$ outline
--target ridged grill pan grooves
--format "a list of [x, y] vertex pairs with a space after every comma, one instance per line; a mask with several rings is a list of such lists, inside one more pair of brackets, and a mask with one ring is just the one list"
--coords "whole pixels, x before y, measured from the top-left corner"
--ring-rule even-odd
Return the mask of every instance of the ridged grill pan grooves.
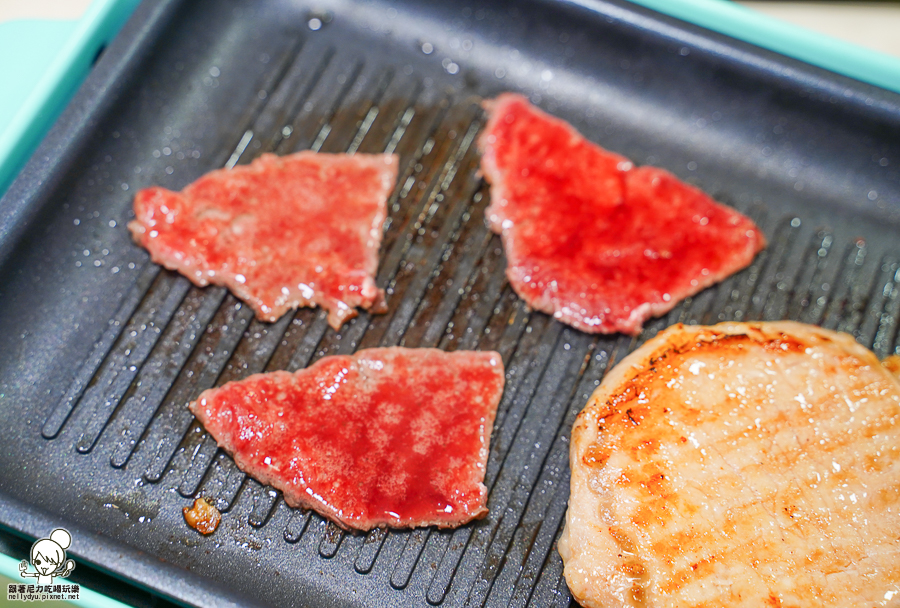
[[[493, 3], [482, 7], [365, 3], [309, 7], [285, 0], [146, 3], [129, 26], [136, 42], [117, 41], [48, 142], [64, 149], [45, 167], [35, 160], [7, 197], [21, 197], [35, 207], [32, 223], [14, 240], [1, 243], [0, 295], [0, 421], [14, 439], [0, 455], [0, 523], [22, 535], [45, 535], [44, 525], [69, 527], [75, 539], [72, 554], [181, 601], [202, 605], [467, 606], [570, 605], [556, 545], [568, 498], [568, 436], [574, 417], [610, 368], [646, 339], [672, 323], [794, 319], [848, 332], [882, 357], [897, 352], [900, 293], [900, 120], [898, 96], [797, 64], [618, 2], [599, 3], [594, 11], [560, 3]], [[312, 512], [289, 508], [277, 492], [242, 474], [184, 407], [204, 389], [262, 371], [300, 369], [325, 356], [391, 345], [500, 351], [508, 372], [486, 466], [490, 516], [455, 530], [344, 532]], [[770, 244], [747, 269], [682, 302], [636, 337], [587, 335], [528, 309], [509, 288], [501, 244], [483, 220], [491, 195], [478, 170], [477, 137], [485, 121], [479, 102], [504, 90], [521, 90], [601, 143], [638, 161], [661, 165], [755, 218]], [[334, 332], [319, 309], [302, 309], [266, 324], [222, 287], [197, 288], [175, 273], [157, 267], [129, 239], [126, 228], [135, 189], [155, 184], [178, 189], [212, 168], [245, 164], [265, 152], [284, 154], [306, 149], [328, 152], [393, 152], [400, 156], [400, 177], [391, 195], [376, 283], [387, 290], [388, 314], [359, 316]], [[203, 538], [185, 526], [179, 510], [199, 494], [211, 498], [225, 515], [220, 530]]]

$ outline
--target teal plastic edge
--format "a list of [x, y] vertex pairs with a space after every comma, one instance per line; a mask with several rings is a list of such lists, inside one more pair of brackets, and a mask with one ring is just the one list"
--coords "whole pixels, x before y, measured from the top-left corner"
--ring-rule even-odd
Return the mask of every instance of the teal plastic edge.
[[747, 7], [725, 0], [628, 0], [635, 3], [665, 14], [808, 63], [900, 94], [900, 59], [769, 17]]
[[18, 172], [25, 163], [89, 72], [95, 56], [101, 45], [108, 42], [119, 30], [136, 7], [140, 0], [94, 0], [76, 26], [57, 57], [4, 131], [0, 135], [0, 197], [4, 193]]
[[[65, 601], [69, 604], [86, 608], [129, 608], [127, 605], [80, 585], [80, 599]], [[26, 581], [20, 578], [18, 565], [20, 561], [8, 556], [0, 554], [0, 573], [10, 579]], [[5, 603], [7, 590], [4, 586], [0, 591], [0, 603]], [[21, 606], [40, 606], [42, 602], [21, 602]], [[52, 602], [57, 606], [60, 602]], [[34, 579], [29, 579], [32, 584]]]
[[[55, 62], [60, 50], [77, 26], [78, 20], [19, 19], [0, 22], [0, 74], [5, 85], [0, 90], [0, 132], [4, 132], [30, 94], [41, 79], [48, 66]], [[1, 7], [4, 0], [0, 0]]]

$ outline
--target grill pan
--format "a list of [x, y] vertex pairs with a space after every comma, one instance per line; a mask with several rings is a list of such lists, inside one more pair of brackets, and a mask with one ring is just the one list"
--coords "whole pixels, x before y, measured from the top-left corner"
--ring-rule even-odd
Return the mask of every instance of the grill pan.
[[[643, 341], [671, 323], [795, 319], [849, 332], [881, 357], [897, 352], [900, 286], [900, 96], [781, 57], [623, 2], [492, 2], [481, 5], [340, 0], [173, 0], [143, 3], [0, 205], [0, 526], [21, 536], [38, 538], [61, 526], [73, 532], [72, 557], [178, 602], [206, 606], [565, 606], [571, 604], [556, 547], [568, 497], [568, 436], [573, 419], [608, 369]], [[195, 421], [184, 405], [204, 389], [260, 371], [301, 368], [323, 356], [388, 345], [499, 350], [509, 371], [487, 462], [488, 517], [455, 530], [343, 532], [314, 513], [287, 507], [279, 493], [244, 476]], [[507, 89], [522, 92], [602, 145], [642, 163], [659, 165], [755, 218], [771, 242], [750, 267], [650, 322], [641, 336], [589, 336], [529, 310], [509, 289], [499, 239], [487, 230], [483, 216], [490, 194], [479, 173], [475, 139], [484, 121], [478, 102]], [[320, 310], [303, 309], [267, 325], [222, 288], [195, 288], [184, 278], [151, 264], [126, 231], [134, 191], [153, 184], [178, 189], [211, 169], [247, 163], [261, 153], [303, 150], [399, 153], [401, 175], [390, 201], [377, 281], [388, 292], [388, 315], [362, 314], [335, 333]], [[180, 511], [197, 495], [211, 496], [225, 515], [217, 533], [203, 538], [185, 525]]]

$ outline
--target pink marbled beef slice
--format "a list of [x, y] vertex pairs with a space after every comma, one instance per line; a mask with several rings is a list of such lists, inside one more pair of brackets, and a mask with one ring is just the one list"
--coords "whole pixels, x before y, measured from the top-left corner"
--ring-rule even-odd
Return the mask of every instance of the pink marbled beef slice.
[[135, 220], [128, 224], [135, 240], [149, 251], [153, 261], [184, 275], [198, 285], [224, 285], [254, 309], [259, 320], [274, 321], [293, 308], [318, 305], [328, 310], [329, 325], [336, 328], [357, 314], [356, 308], [384, 312], [384, 292], [374, 284], [387, 201], [396, 179], [398, 162], [396, 155], [299, 153], [281, 157], [266, 153], [248, 165], [212, 171], [177, 193], [156, 187], [140, 190], [134, 201]]
[[346, 528], [368, 530], [377, 527], [457, 526], [486, 514], [487, 492], [483, 482], [492, 426], [505, 381], [502, 360], [497, 352], [458, 351], [449, 353], [435, 349], [411, 349], [396, 347], [363, 350], [351, 356], [329, 356], [296, 373], [280, 371], [256, 375], [203, 392], [189, 407], [209, 432], [245, 473], [282, 491], [290, 506], [311, 508]]
[[491, 186], [491, 204], [486, 214], [493, 230], [501, 235], [508, 262], [507, 275], [515, 291], [531, 306], [581, 330], [593, 333], [638, 333], [647, 318], [664, 314], [681, 300], [747, 266], [765, 244], [765, 238], [751, 220], [663, 170], [651, 167], [635, 167], [629, 160], [588, 141], [565, 122], [540, 111], [519, 95], [505, 94], [485, 103], [490, 118], [481, 139], [482, 169]]

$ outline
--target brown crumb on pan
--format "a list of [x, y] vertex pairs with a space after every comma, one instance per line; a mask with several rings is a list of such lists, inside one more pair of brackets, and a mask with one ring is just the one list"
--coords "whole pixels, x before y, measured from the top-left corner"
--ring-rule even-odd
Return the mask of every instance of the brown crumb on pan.
[[192, 507], [188, 508], [183, 508], [183, 515], [188, 525], [204, 535], [208, 535], [214, 532], [217, 528], [221, 520], [221, 514], [217, 508], [207, 499], [202, 497], [194, 500]]

